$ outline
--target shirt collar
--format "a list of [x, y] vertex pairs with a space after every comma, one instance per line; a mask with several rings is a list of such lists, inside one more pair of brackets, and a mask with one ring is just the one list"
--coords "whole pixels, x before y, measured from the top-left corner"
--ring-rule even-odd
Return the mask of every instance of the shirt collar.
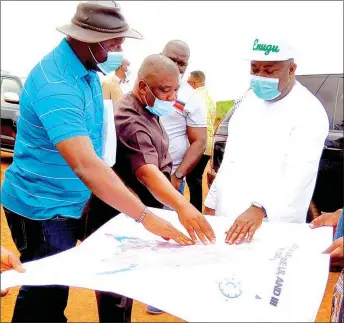
[[66, 39], [64, 38], [59, 45], [55, 50], [56, 54], [55, 57], [60, 69], [64, 70], [66, 66], [66, 63], [69, 63], [70, 67], [77, 77], [81, 78], [82, 77], [86, 76], [88, 73], [87, 69], [84, 66], [71, 47], [68, 43]]
[[114, 81], [115, 80], [120, 84], [124, 83], [114, 72], [113, 77]]

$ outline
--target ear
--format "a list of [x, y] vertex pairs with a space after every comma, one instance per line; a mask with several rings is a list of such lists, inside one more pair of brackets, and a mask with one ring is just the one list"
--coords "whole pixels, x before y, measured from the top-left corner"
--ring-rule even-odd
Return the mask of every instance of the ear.
[[297, 64], [293, 63], [290, 67], [290, 75], [294, 76], [297, 68]]
[[145, 93], [146, 95], [147, 86], [146, 82], [142, 81], [144, 80], [139, 80], [138, 85], [139, 93], [144, 95]]

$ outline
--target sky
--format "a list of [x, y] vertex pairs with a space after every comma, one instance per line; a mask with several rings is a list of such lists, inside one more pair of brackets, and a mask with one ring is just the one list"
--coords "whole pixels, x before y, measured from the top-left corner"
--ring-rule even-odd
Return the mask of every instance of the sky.
[[[167, 42], [173, 39], [179, 39], [188, 43], [191, 51], [190, 63], [186, 75], [195, 70], [205, 71], [208, 89], [216, 101], [233, 99], [241, 95], [249, 86], [249, 62], [243, 60], [247, 46], [251, 44], [253, 39], [262, 35], [277, 39], [283, 39], [291, 44], [296, 52], [297, 74], [343, 73], [343, 1], [173, 1], [119, 1], [122, 12], [130, 26], [143, 34], [144, 40], [127, 39], [123, 46], [124, 54], [131, 62], [133, 72], [131, 82], [135, 80], [136, 72], [144, 58], [151, 54], [160, 53]], [[78, 1], [1, 1], [1, 69], [23, 76], [27, 75], [35, 64], [58, 44], [64, 36], [56, 30], [57, 26], [69, 23], [74, 14]]]

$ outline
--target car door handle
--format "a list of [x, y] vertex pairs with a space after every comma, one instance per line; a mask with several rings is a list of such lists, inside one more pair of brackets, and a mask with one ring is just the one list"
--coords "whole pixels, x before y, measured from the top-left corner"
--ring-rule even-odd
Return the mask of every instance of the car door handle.
[[323, 148], [328, 150], [335, 151], [342, 151], [342, 149], [338, 148], [326, 147], [326, 146]]

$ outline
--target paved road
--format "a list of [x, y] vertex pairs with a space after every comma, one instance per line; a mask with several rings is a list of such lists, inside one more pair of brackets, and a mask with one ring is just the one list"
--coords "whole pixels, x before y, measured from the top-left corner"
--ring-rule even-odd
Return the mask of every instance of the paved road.
[[[71, 288], [66, 314], [69, 322], [98, 322], [98, 318], [95, 297], [93, 291], [79, 288]], [[184, 321], [168, 314], [164, 314], [156, 316], [146, 314], [145, 309], [145, 305], [137, 302], [135, 302], [133, 312], [133, 322], [184, 322]], [[330, 273], [329, 281], [327, 287], [323, 301], [318, 314], [316, 322], [328, 322], [329, 318], [333, 288], [338, 277], [338, 274]], [[18, 289], [12, 289], [8, 296], [1, 299], [1, 322], [10, 322], [11, 318], [12, 318], [13, 308], [18, 291]], [[13, 251], [17, 252], [14, 245], [2, 208], [1, 209], [1, 245]], [[9, 154], [1, 152], [1, 183], [2, 183], [4, 172], [12, 161], [12, 156]], [[203, 186], [206, 194], [206, 186], [205, 182]]]

